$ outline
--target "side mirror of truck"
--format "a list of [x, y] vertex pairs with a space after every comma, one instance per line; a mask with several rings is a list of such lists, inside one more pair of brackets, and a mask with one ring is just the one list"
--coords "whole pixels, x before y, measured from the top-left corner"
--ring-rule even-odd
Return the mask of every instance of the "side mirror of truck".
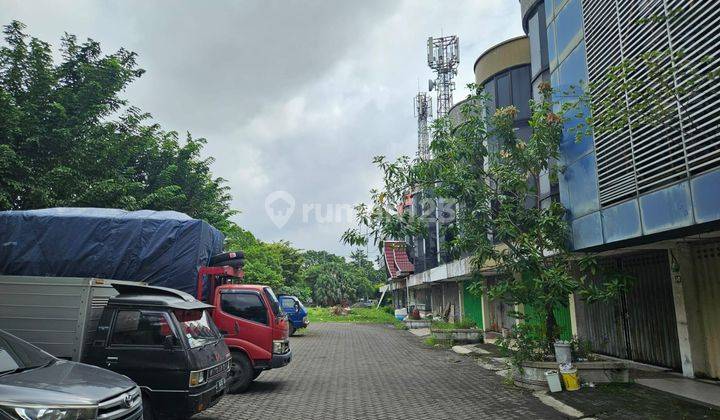
[[295, 312], [300, 312], [300, 305], [297, 303], [295, 303], [294, 306]]
[[176, 337], [172, 335], [169, 335], [165, 336], [163, 341], [163, 345], [166, 350], [172, 350], [173, 348], [177, 343]]

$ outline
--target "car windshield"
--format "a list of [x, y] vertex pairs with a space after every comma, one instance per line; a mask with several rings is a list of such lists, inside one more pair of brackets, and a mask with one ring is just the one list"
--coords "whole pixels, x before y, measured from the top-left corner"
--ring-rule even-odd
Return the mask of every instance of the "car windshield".
[[263, 290], [270, 303], [271, 308], [273, 312], [276, 316], [283, 314], [283, 311], [276, 296], [270, 287], [265, 287]]
[[215, 341], [221, 338], [220, 334], [206, 311], [202, 310], [180, 310], [176, 309], [173, 312], [180, 325], [182, 333], [186, 338], [190, 347], [193, 348]]
[[30, 369], [46, 365], [55, 360], [54, 357], [40, 349], [4, 331], [0, 330], [0, 375], [14, 371]]

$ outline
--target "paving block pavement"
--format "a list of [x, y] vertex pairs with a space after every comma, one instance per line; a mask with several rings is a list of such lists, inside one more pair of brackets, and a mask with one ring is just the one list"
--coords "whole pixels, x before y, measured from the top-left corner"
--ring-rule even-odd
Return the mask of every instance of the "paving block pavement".
[[458, 355], [447, 349], [429, 348], [413, 335], [389, 326], [345, 323], [315, 323], [305, 332], [291, 339], [294, 360], [286, 367], [262, 373], [255, 383], [243, 394], [225, 396], [218, 405], [196, 417], [200, 419], [260, 419], [292, 417], [302, 419], [478, 419], [560, 419], [564, 416], [542, 403], [530, 393], [505, 384], [504, 379], [481, 367], [471, 358]]

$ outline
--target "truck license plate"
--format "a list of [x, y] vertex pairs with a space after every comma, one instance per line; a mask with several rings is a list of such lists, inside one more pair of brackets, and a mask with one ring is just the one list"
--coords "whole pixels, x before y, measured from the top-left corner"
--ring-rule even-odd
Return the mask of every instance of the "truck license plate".
[[226, 379], [225, 378], [221, 378], [218, 380], [217, 387], [217, 391], [220, 392], [224, 391], [225, 387], [225, 383]]

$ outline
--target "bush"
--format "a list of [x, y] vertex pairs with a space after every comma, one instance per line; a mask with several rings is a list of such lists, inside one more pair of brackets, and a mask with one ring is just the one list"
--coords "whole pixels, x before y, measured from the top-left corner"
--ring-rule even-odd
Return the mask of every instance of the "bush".
[[512, 365], [519, 369], [522, 369], [522, 363], [528, 361], [542, 361], [549, 360], [554, 357], [548, 351], [550, 344], [548, 337], [544, 332], [543, 327], [534, 323], [523, 322], [513, 327], [507, 337], [500, 338], [497, 343], [502, 355], [509, 358]]
[[467, 329], [478, 328], [475, 322], [469, 319], [462, 319], [464, 320], [452, 323], [441, 321], [433, 321], [430, 328], [447, 330], [456, 329]]

